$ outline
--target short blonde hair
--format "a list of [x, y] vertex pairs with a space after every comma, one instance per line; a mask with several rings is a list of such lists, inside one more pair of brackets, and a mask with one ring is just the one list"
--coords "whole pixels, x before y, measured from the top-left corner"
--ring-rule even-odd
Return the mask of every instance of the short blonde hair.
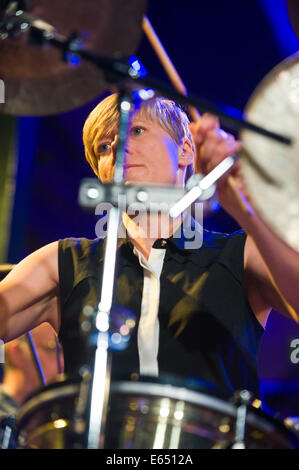
[[[110, 134], [119, 123], [120, 116], [118, 108], [118, 94], [112, 94], [99, 103], [88, 116], [83, 128], [83, 140], [86, 160], [90, 165], [94, 172], [98, 176], [98, 142]], [[140, 109], [136, 110], [137, 114], [158, 123], [170, 136], [179, 146], [185, 137], [189, 141], [194, 152], [194, 144], [192, 135], [189, 126], [190, 122], [187, 115], [174, 101], [161, 97], [155, 97], [141, 103]], [[194, 172], [192, 164], [188, 168], [186, 179]]]

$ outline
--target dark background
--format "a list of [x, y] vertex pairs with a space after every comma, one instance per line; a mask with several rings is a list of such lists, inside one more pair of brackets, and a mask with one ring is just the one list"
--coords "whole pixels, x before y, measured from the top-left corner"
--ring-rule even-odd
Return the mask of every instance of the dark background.
[[[299, 42], [292, 29], [288, 16], [285, 0], [215, 0], [203, 1], [149, 0], [147, 13], [156, 31], [178, 70], [189, 91], [212, 101], [219, 102], [244, 110], [247, 102], [258, 83], [274, 66], [299, 49]], [[84, 158], [81, 134], [84, 121], [98, 100], [64, 114], [40, 118], [19, 118], [18, 123], [18, 146], [19, 164], [8, 262], [15, 263], [32, 251], [54, 240], [71, 236], [94, 238], [95, 217], [81, 210], [78, 204], [78, 188], [82, 177], [93, 176]], [[263, 393], [267, 395], [269, 405], [277, 406], [286, 414], [299, 414], [299, 406], [295, 398], [291, 405], [295, 389], [299, 389], [299, 363], [291, 363], [291, 340], [299, 337], [299, 326], [273, 312], [270, 317], [261, 347], [259, 364]], [[167, 83], [168, 79], [144, 36], [136, 49], [136, 54], [151, 75]], [[239, 227], [221, 210], [207, 212], [204, 226], [209, 229], [231, 232]]]

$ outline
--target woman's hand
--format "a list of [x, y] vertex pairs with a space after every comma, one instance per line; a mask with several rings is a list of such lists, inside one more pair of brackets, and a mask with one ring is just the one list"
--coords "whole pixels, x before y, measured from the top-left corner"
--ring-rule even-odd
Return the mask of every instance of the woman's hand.
[[[234, 136], [223, 131], [220, 127], [218, 118], [206, 112], [197, 122], [190, 123], [190, 129], [192, 133], [196, 149], [195, 171], [206, 174], [212, 170], [223, 160], [228, 156], [232, 156], [240, 150], [242, 146], [241, 142], [235, 139]], [[217, 185], [218, 200], [225, 210], [239, 222], [240, 217], [244, 215], [244, 204], [242, 208], [242, 198], [249, 199], [238, 159], [230, 170], [218, 180]]]

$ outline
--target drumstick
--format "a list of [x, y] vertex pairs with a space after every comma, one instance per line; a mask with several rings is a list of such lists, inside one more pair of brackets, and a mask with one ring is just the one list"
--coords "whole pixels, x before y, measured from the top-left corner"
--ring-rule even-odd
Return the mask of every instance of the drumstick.
[[[150, 22], [148, 18], [144, 15], [142, 25], [143, 30], [161, 63], [171, 82], [178, 91], [187, 96], [187, 89], [170, 58]], [[238, 201], [240, 206], [247, 214], [252, 215], [253, 211], [250, 204], [241, 190], [237, 186], [233, 177], [229, 175], [227, 180], [228, 184]], [[188, 111], [193, 121], [200, 120], [201, 116], [197, 109], [192, 106], [188, 106]], [[196, 173], [199, 168], [195, 168]]]
[[45, 386], [47, 385], [45, 376], [39, 359], [36, 348], [34, 342], [31, 332], [27, 332], [26, 336], [28, 341], [29, 346], [34, 360], [34, 364], [36, 368], [37, 373], [42, 385]]
[[[143, 30], [147, 37], [169, 78], [175, 89], [186, 96], [187, 96], [187, 90], [182, 80], [170, 58], [167, 53], [159, 38], [153, 28], [148, 18], [144, 15], [142, 24]], [[198, 120], [201, 116], [197, 109], [192, 106], [189, 106], [188, 109], [190, 115], [194, 121]]]

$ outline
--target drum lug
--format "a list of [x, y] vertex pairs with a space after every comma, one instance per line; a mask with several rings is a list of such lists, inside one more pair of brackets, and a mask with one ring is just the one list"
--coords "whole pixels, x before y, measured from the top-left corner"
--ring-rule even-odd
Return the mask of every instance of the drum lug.
[[243, 389], [245, 390], [236, 391], [234, 395], [232, 400], [237, 408], [236, 413], [236, 419], [235, 436], [233, 442], [227, 447], [233, 449], [246, 449], [245, 439], [246, 425], [247, 410], [253, 400], [253, 395], [250, 391]]

